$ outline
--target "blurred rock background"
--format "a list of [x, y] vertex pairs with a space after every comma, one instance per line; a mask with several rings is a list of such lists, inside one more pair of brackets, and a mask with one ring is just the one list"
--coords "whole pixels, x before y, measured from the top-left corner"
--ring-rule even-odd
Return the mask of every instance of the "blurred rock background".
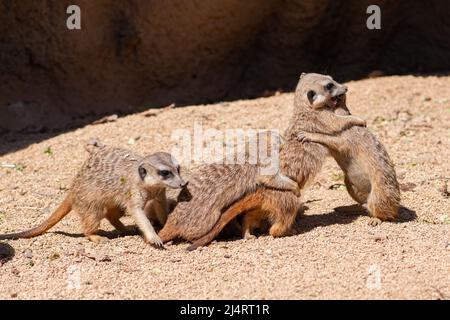
[[[109, 114], [125, 114], [174, 103], [178, 106], [268, 95], [277, 90], [293, 90], [300, 73], [305, 71], [326, 72], [341, 81], [364, 78], [370, 75], [447, 73], [450, 69], [450, 5], [449, 1], [363, 0], [245, 0], [189, 0], [185, 1], [131, 0], [22, 1], [0, 0], [0, 131], [43, 132], [70, 128], [82, 125]], [[81, 30], [67, 30], [66, 25], [66, 7], [75, 3], [81, 7]], [[366, 8], [372, 4], [380, 5], [382, 15], [381, 30], [368, 30]]]

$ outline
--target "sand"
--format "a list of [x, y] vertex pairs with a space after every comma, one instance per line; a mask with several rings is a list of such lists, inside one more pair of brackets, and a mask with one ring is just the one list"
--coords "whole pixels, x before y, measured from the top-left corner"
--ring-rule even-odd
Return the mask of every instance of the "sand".
[[[383, 142], [395, 164], [402, 191], [402, 204], [416, 213], [414, 220], [368, 226], [369, 217], [365, 215], [339, 214], [332, 210], [337, 206], [354, 204], [342, 185], [342, 173], [332, 159], [327, 160], [325, 167], [305, 195], [309, 209], [297, 222], [295, 235], [276, 239], [266, 235], [250, 240], [233, 239], [216, 241], [209, 246], [190, 253], [186, 251], [187, 243], [170, 244], [166, 250], [158, 250], [144, 243], [139, 235], [116, 237], [114, 233], [108, 233], [110, 239], [104, 243], [94, 244], [83, 238], [77, 216], [72, 212], [48, 233], [33, 239], [0, 242], [0, 299], [7, 299], [240, 299], [450, 299], [450, 197], [450, 88], [450, 77], [393, 76], [349, 82], [348, 104], [352, 113], [367, 120], [369, 129]], [[85, 142], [94, 136], [106, 144], [129, 148], [142, 154], [163, 150], [170, 152], [174, 144], [171, 135], [174, 129], [186, 128], [192, 130], [194, 122], [201, 122], [204, 128], [260, 128], [284, 130], [291, 115], [293, 93], [283, 93], [272, 97], [170, 109], [147, 116], [148, 112], [122, 117], [112, 122], [88, 126], [57, 135], [44, 134], [32, 135], [9, 134], [2, 140], [0, 166], [0, 233], [22, 230], [33, 226], [50, 214], [62, 200], [74, 175], [88, 155], [84, 148]], [[102, 225], [103, 230], [111, 232], [112, 228], [106, 221]], [[131, 217], [125, 217], [124, 222], [132, 225]]]

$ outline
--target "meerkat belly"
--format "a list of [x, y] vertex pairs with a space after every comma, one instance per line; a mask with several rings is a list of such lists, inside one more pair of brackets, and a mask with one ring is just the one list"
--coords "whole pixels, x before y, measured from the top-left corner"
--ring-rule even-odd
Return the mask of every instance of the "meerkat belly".
[[350, 156], [352, 157], [339, 158], [335, 158], [342, 170], [344, 171], [346, 183], [347, 188], [352, 189], [348, 191], [353, 193], [354, 198], [360, 203], [366, 203], [369, 194], [371, 190], [371, 186], [370, 175], [368, 171], [364, 162], [356, 156]]

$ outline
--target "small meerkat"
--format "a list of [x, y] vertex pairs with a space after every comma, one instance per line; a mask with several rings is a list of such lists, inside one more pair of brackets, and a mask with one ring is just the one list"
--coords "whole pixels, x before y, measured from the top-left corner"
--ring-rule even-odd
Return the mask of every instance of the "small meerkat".
[[[312, 73], [302, 74], [295, 91], [294, 104], [294, 112], [289, 125], [284, 134], [286, 141], [280, 148], [280, 167], [283, 174], [289, 176], [298, 183], [302, 190], [305, 190], [319, 172], [329, 152], [327, 148], [320, 144], [304, 144], [298, 140], [297, 136], [299, 131], [322, 132], [329, 134], [337, 134], [349, 128], [356, 126], [364, 127], [366, 123], [363, 119], [350, 115], [345, 105], [345, 95], [347, 91], [347, 87], [334, 81], [330, 76]], [[221, 215], [216, 224], [210, 231], [194, 241], [188, 249], [193, 250], [210, 242], [216, 237], [227, 223], [231, 221], [239, 214], [243, 214], [243, 225], [242, 232], [244, 237], [249, 237], [253, 228], [259, 225], [261, 220], [268, 219], [271, 225], [268, 233], [275, 238], [290, 234], [292, 226], [298, 213], [302, 211], [303, 204], [300, 198], [296, 197], [291, 193], [268, 189], [260, 187], [252, 194], [248, 194], [233, 204]]]
[[[262, 170], [265, 166], [261, 164], [250, 164], [247, 160], [245, 163], [228, 165], [222, 164], [215, 164], [199, 166], [193, 170], [193, 176], [189, 181], [189, 185], [180, 194], [180, 199], [189, 198], [189, 201], [179, 201], [173, 212], [169, 215], [166, 223], [159, 233], [160, 238], [165, 242], [178, 238], [192, 241], [202, 236], [212, 228], [219, 218], [222, 212], [230, 205], [248, 193], [254, 192], [260, 186], [272, 189], [288, 191], [295, 196], [299, 196], [300, 189], [297, 183], [287, 176], [281, 174], [278, 168], [275, 173], [263, 174]], [[264, 133], [260, 133], [256, 139], [261, 139]], [[246, 156], [248, 161], [248, 149], [246, 149]]]
[[[51, 228], [72, 210], [76, 211], [80, 215], [83, 232], [88, 239], [95, 242], [101, 241], [101, 237], [96, 234], [102, 219], [106, 218], [120, 233], [126, 232], [126, 228], [119, 219], [127, 212], [131, 214], [146, 241], [157, 246], [163, 246], [161, 241], [147, 217], [144, 209], [148, 201], [156, 198], [158, 203], [164, 202], [165, 196], [165, 188], [183, 188], [186, 184], [180, 175], [180, 167], [175, 159], [168, 153], [160, 152], [144, 157], [127, 150], [108, 147], [87, 150], [92, 154], [85, 162], [74, 179], [70, 190], [62, 203], [50, 217], [37, 227], [24, 232], [0, 235], [0, 239], [31, 238], [42, 234]], [[167, 214], [165, 205], [152, 207], [160, 223], [164, 223]]]
[[[385, 148], [367, 128], [357, 127], [353, 127], [335, 135], [330, 135], [318, 132], [314, 132], [300, 131], [297, 138], [304, 143], [319, 143], [325, 146], [329, 149], [331, 154], [343, 171], [345, 175], [344, 182], [351, 197], [365, 209], [366, 209], [373, 218], [368, 224], [376, 225], [383, 221], [392, 221], [397, 219], [400, 206], [400, 192], [394, 166]], [[349, 210], [358, 210], [357, 207]], [[341, 209], [336, 211], [345, 211]]]

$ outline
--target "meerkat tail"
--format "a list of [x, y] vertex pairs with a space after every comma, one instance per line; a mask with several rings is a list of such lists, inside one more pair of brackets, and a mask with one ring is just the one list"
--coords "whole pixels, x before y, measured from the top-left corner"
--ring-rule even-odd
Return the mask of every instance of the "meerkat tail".
[[66, 198], [50, 217], [38, 226], [29, 230], [17, 233], [15, 233], [0, 235], [0, 240], [13, 239], [26, 238], [30, 238], [38, 236], [42, 234], [51, 228], [55, 225], [71, 211], [72, 207], [72, 202], [71, 198], [67, 197]]
[[237, 216], [245, 211], [252, 209], [256, 205], [260, 203], [254, 196], [249, 196], [233, 205], [224, 212], [211, 230], [203, 236], [195, 240], [187, 249], [189, 251], [195, 251], [198, 247], [206, 245], [213, 241], [215, 237], [219, 234], [226, 225]]

